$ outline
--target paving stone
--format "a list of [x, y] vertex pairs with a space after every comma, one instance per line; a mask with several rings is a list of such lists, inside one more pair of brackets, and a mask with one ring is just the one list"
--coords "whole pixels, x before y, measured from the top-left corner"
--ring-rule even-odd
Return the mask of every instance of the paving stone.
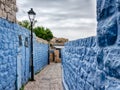
[[57, 63], [52, 63], [45, 68], [39, 73], [36, 75], [35, 76], [35, 81], [31, 82], [30, 82], [25, 86], [25, 90], [63, 90], [62, 83], [61, 67], [61, 64], [59, 63], [55, 64]]

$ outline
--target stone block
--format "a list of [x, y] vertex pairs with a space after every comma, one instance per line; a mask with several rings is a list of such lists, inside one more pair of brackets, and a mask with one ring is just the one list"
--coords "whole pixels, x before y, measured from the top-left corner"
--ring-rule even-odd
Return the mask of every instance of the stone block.
[[100, 51], [97, 56], [97, 59], [98, 69], [103, 70], [104, 68], [104, 54], [103, 50], [100, 50]]
[[120, 82], [117, 80], [112, 79], [114, 78], [108, 78], [106, 83], [107, 87], [106, 85], [106, 90], [119, 90], [120, 88]]
[[6, 5], [5, 7], [5, 11], [6, 13], [10, 13], [11, 12], [11, 8]]
[[100, 21], [98, 20], [103, 20], [110, 17], [111, 16], [117, 11], [115, 11], [116, 9], [116, 0], [97, 0], [97, 20]]
[[2, 3], [5, 3], [5, 0], [1, 0]]
[[114, 77], [120, 79], [120, 63], [119, 59], [120, 57], [119, 52], [120, 54], [120, 49], [114, 49], [110, 51], [108, 55], [108, 57], [105, 62], [105, 68], [106, 72], [109, 76]]
[[102, 24], [98, 25], [98, 28], [97, 33], [98, 35], [98, 44], [100, 47], [111, 46], [109, 45], [114, 45], [117, 39], [118, 30], [117, 26], [117, 22], [115, 17], [112, 17], [114, 18], [110, 18], [112, 19], [108, 22], [107, 23], [105, 22], [101, 25]]
[[2, 18], [7, 19], [7, 13], [4, 11], [2, 11]]
[[0, 5], [1, 10], [4, 10], [5, 8], [4, 4], [2, 2]]
[[3, 16], [1, 7], [0, 9], [0, 17], [2, 17]]

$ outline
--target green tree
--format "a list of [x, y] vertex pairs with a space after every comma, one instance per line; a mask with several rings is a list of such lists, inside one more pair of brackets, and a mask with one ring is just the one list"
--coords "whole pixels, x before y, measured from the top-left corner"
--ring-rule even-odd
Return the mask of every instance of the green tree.
[[34, 28], [34, 31], [37, 37], [38, 36], [40, 38], [42, 38], [48, 41], [50, 41], [53, 37], [53, 35], [51, 31], [50, 30], [50, 29], [38, 26], [39, 27]]
[[47, 36], [46, 40], [49, 41], [53, 38], [53, 35], [50, 29], [46, 28], [45, 33], [46, 31], [46, 38]]
[[17, 23], [23, 27], [28, 28], [26, 29], [30, 30], [30, 22], [28, 20], [24, 20], [20, 22]]
[[[28, 20], [24, 20], [17, 23], [23, 27], [27, 28], [29, 31], [31, 29], [30, 22]], [[37, 21], [35, 20], [33, 24], [33, 27]]]
[[[33, 29], [33, 30], [37, 37], [41, 38], [45, 40], [50, 41], [53, 37], [53, 35], [50, 29], [42, 27], [43, 26], [38, 26], [34, 28]], [[28, 20], [24, 20], [20, 22], [17, 23], [23, 27], [28, 28], [26, 29], [30, 30], [30, 22]], [[37, 21], [34, 22], [34, 23], [35, 24]]]

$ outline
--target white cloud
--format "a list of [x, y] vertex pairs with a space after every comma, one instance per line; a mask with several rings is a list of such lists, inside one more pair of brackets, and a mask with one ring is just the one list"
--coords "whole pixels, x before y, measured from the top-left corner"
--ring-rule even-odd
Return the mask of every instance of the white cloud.
[[17, 5], [19, 9], [19, 12], [17, 14], [17, 19], [19, 20], [23, 20], [27, 19], [28, 21], [28, 17], [27, 12], [31, 7], [34, 8], [35, 11], [37, 15], [36, 16], [36, 20], [38, 21], [36, 25], [44, 26], [50, 28], [55, 36], [69, 38], [70, 40], [77, 39], [90, 36], [96, 35], [96, 0], [23, 0], [17, 0]]

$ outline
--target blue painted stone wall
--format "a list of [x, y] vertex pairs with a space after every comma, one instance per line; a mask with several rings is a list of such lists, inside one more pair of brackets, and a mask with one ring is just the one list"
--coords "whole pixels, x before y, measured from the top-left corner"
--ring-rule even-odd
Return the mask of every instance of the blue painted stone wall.
[[34, 63], [35, 73], [39, 72], [42, 68], [43, 70], [43, 66], [44, 68], [48, 63], [48, 44], [38, 43], [34, 38]]
[[90, 38], [81, 39], [74, 41], [69, 42], [65, 44], [65, 48], [62, 51], [62, 59], [63, 75], [63, 79], [65, 83], [64, 84], [66, 83], [67, 87], [64, 87], [67, 89], [68, 86], [68, 90], [95, 90], [95, 87], [91, 86], [96, 82], [94, 82], [96, 78], [94, 77], [96, 77], [96, 73], [94, 72], [96, 72], [97, 64], [96, 60], [97, 56], [95, 55], [97, 55], [96, 48], [97, 50], [96, 41], [96, 37], [88, 37]]
[[113, 46], [102, 48], [98, 47], [97, 42], [97, 38], [95, 37], [88, 37], [90, 38], [81, 39], [74, 41], [69, 42], [65, 44], [65, 48], [62, 51], [62, 60], [63, 78], [63, 83], [65, 87], [66, 90], [120, 90], [120, 48], [115, 46]]
[[[28, 81], [30, 77], [30, 32], [24, 28], [16, 24], [10, 22], [4, 19], [0, 19], [0, 90], [15, 90], [20, 89], [20, 87]], [[34, 67], [35, 73], [39, 71], [44, 67], [47, 65], [48, 59], [48, 45], [37, 42], [34, 34], [34, 40], [33, 38], [34, 44]], [[20, 34], [22, 38], [22, 45], [19, 45], [19, 36]], [[28, 47], [25, 46], [25, 40], [26, 36], [28, 39]]]
[[71, 41], [65, 44], [65, 48], [62, 51], [62, 57], [63, 77], [63, 83], [65, 87], [66, 90], [120, 90], [120, 24], [120, 0], [97, 0], [97, 19], [98, 23], [97, 28], [97, 36], [95, 37], [89, 37], [84, 39], [74, 40], [76, 41]]

